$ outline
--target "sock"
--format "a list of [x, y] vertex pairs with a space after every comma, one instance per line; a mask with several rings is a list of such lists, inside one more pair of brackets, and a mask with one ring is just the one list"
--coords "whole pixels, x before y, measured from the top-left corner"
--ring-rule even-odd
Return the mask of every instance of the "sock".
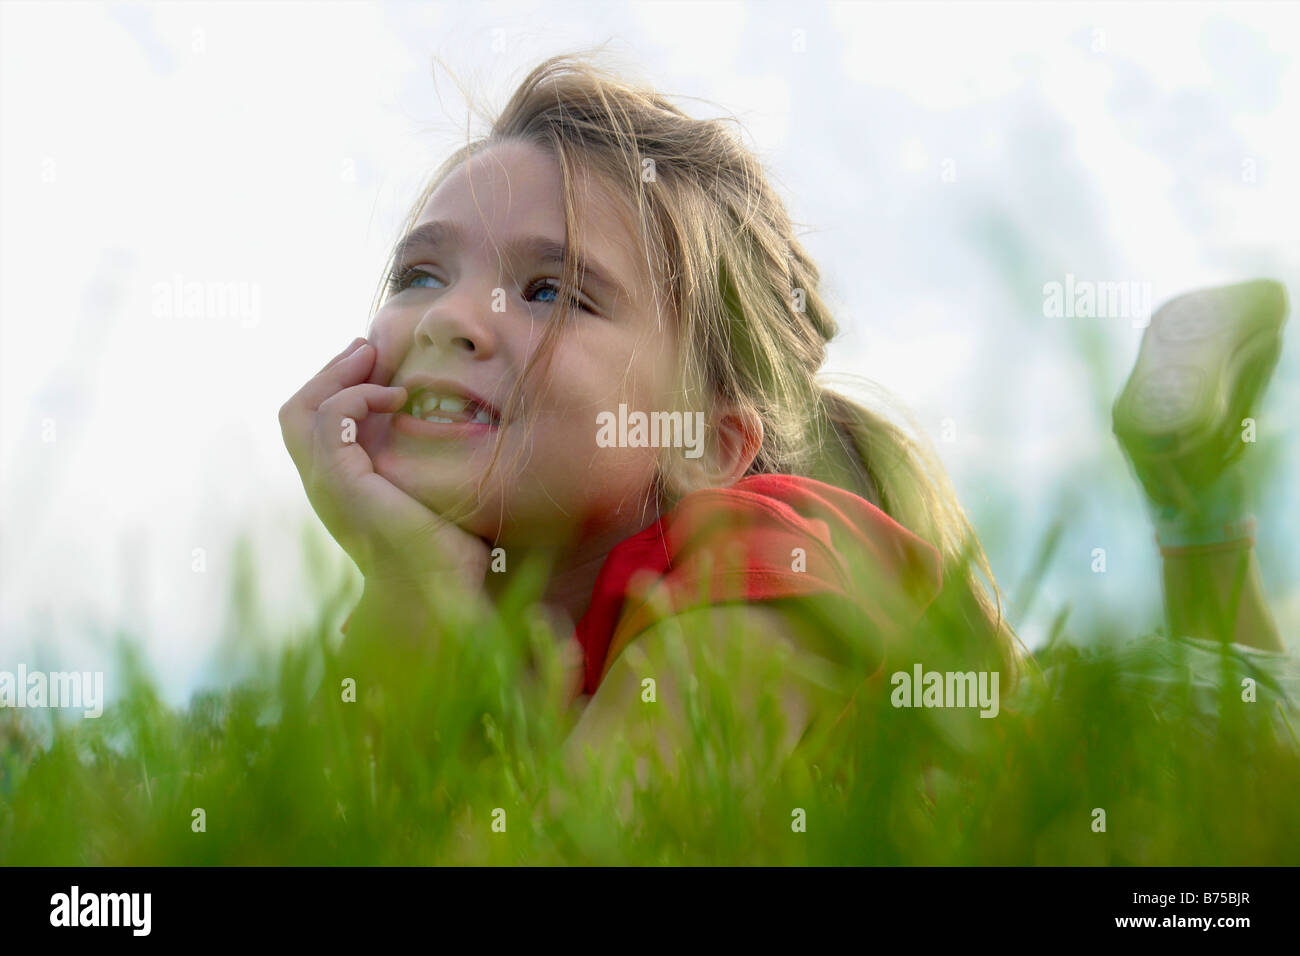
[[1256, 518], [1247, 508], [1244, 478], [1239, 463], [1233, 462], [1213, 482], [1194, 493], [1191, 505], [1185, 508], [1158, 505], [1148, 500], [1148, 508], [1155, 526], [1157, 542], [1163, 554], [1182, 553], [1189, 551], [1209, 551], [1250, 546], [1254, 544], [1257, 526]]

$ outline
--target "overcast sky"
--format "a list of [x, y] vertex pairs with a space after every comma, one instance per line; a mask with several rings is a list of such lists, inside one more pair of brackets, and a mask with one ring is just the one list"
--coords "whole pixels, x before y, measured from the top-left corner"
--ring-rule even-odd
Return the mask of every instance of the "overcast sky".
[[[171, 3], [157, 4], [0, 3], [0, 257], [0, 452], [3, 471], [0, 554], [0, 666], [107, 668], [106, 641], [122, 627], [141, 635], [173, 701], [218, 678], [213, 649], [229, 625], [233, 534], [248, 531], [266, 613], [283, 625], [306, 620], [300, 530], [312, 515], [278, 431], [278, 406], [365, 326], [385, 254], [418, 187], [464, 133], [466, 108], [435, 55], [494, 107], [540, 58], [606, 41], [631, 76], [648, 80], [696, 115], [736, 114], [806, 232], [844, 329], [826, 371], [867, 376], [892, 390], [938, 447], [988, 544], [999, 581], [1013, 588], [1055, 514], [1070, 518], [1042, 597], [1020, 626], [1032, 644], [1066, 601], [1079, 624], [1117, 614], [1136, 630], [1156, 623], [1160, 599], [1150, 532], [1109, 434], [1109, 403], [1131, 364], [1142, 331], [1127, 319], [1047, 316], [1043, 286], [1073, 278], [1144, 283], [1158, 302], [1188, 288], [1266, 275], [1286, 281], [1295, 299], [1300, 258], [1300, 39], [1297, 4], [583, 4]], [[1297, 361], [1294, 329], [1261, 421], [1286, 477], [1262, 505], [1266, 580], [1286, 622], [1300, 623], [1296, 456]], [[240, 293], [224, 307], [190, 316], [170, 290], [195, 282]], [[1108, 548], [1108, 574], [1090, 572], [1091, 549]]]

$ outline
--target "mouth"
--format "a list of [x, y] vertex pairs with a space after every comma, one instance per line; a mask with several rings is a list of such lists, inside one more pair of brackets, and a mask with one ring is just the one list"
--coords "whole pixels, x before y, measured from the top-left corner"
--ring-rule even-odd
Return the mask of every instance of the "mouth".
[[495, 408], [475, 396], [465, 394], [449, 388], [414, 387], [402, 412], [425, 422], [441, 424], [476, 424], [495, 428], [501, 426], [501, 417]]

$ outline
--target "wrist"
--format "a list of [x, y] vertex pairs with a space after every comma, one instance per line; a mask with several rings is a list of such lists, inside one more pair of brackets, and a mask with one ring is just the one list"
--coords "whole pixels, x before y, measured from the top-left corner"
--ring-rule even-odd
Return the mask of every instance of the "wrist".
[[445, 618], [470, 609], [481, 609], [486, 602], [481, 579], [463, 569], [439, 573], [428, 573], [420, 577], [408, 575], [368, 575], [364, 577], [362, 597], [357, 609], [364, 607], [370, 619], [386, 618], [410, 630], [423, 630], [437, 617]]
[[486, 573], [486, 561], [477, 566], [473, 563], [438, 568], [395, 561], [371, 561], [362, 570], [365, 586], [375, 592], [394, 596], [411, 598], [446, 595], [450, 593], [481, 590]]
[[344, 632], [354, 644], [364, 635], [389, 641], [396, 637], [408, 637], [413, 640], [427, 628], [432, 619], [432, 597], [407, 582], [366, 577], [363, 582], [362, 596], [344, 624]]
[[376, 588], [398, 594], [408, 593], [413, 595], [454, 590], [481, 590], [487, 571], [489, 557], [487, 545], [475, 538], [468, 546], [456, 541], [437, 543], [426, 540], [428, 534], [411, 532], [398, 540], [386, 538], [369, 542], [364, 551], [365, 561], [357, 563], [367, 583], [373, 582]]

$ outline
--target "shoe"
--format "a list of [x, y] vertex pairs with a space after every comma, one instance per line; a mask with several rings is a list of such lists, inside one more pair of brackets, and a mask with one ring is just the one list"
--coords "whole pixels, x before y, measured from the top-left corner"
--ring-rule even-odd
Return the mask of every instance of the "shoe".
[[1204, 492], [1244, 450], [1241, 426], [1265, 388], [1280, 355], [1282, 328], [1289, 310], [1285, 286], [1273, 280], [1256, 280], [1181, 294], [1157, 310], [1144, 333], [1136, 364], [1112, 411], [1114, 433], [1153, 505], [1168, 512], [1196, 508], [1198, 493]]

